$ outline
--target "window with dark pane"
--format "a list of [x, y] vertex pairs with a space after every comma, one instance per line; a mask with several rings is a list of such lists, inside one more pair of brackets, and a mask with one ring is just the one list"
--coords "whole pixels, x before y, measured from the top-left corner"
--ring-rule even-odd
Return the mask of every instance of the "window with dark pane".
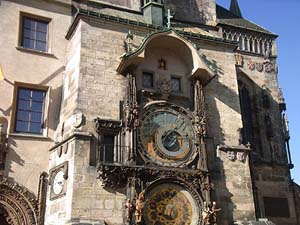
[[153, 75], [152, 73], [144, 72], [143, 75], [143, 87], [148, 88], [153, 88], [154, 84], [153, 86]]
[[36, 90], [24, 88], [18, 88], [17, 105], [15, 125], [15, 131], [18, 132], [31, 133], [42, 134], [43, 126], [43, 115], [45, 99], [45, 91], [40, 90]]
[[48, 22], [31, 18], [29, 17], [23, 17], [22, 32], [22, 40], [21, 45], [22, 47], [36, 50], [41, 51], [47, 51], [47, 44]]
[[181, 90], [181, 82], [180, 78], [176, 77], [171, 77], [171, 87], [172, 91], [176, 92], [180, 92]]
[[253, 129], [252, 131], [253, 125], [251, 114], [251, 102], [249, 92], [247, 88], [245, 86], [241, 81], [238, 82], [239, 86], [239, 94], [241, 110], [242, 115], [243, 127], [243, 144], [252, 143], [253, 133]]
[[264, 204], [265, 216], [268, 217], [274, 217], [289, 218], [290, 216], [290, 214], [288, 200], [287, 198], [279, 198], [269, 197], [265, 197], [263, 198]]
[[114, 162], [114, 142], [115, 136], [113, 135], [104, 135], [104, 147], [103, 156], [104, 162]]

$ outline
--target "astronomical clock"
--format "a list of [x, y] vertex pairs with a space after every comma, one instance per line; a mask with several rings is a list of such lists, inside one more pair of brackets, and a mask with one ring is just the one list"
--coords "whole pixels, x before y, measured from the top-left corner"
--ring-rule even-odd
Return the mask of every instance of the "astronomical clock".
[[160, 104], [158, 105], [154, 104], [147, 107], [145, 112], [141, 119], [140, 125], [138, 129], [138, 147], [142, 156], [143, 156], [146, 162], [148, 160], [162, 166], [167, 166], [182, 167], [194, 159], [196, 155], [195, 142], [195, 133], [193, 128], [192, 119], [186, 112], [182, 110], [180, 111], [176, 110], [177, 106], [170, 107], [166, 104]]
[[210, 202], [210, 185], [206, 160], [206, 151], [204, 139], [206, 130], [203, 93], [200, 81], [195, 80], [193, 84], [194, 92], [192, 99], [193, 111], [165, 99], [161, 99], [159, 91], [151, 95], [151, 99], [147, 101], [140, 100], [145, 94], [137, 89], [135, 76], [127, 74], [127, 91], [124, 103], [124, 111], [122, 123], [118, 124], [111, 121], [106, 123], [99, 119], [95, 120], [98, 133], [105, 132], [106, 127], [110, 129], [110, 133], [115, 132], [121, 132], [122, 136], [117, 140], [122, 140], [131, 147], [120, 151], [115, 147], [116, 156], [110, 159], [122, 159], [117, 162], [103, 162], [99, 167], [99, 174], [105, 189], [123, 189], [127, 196], [125, 207], [127, 211], [126, 220], [128, 224], [163, 225], [197, 225], [204, 224], [203, 212], [206, 204]]

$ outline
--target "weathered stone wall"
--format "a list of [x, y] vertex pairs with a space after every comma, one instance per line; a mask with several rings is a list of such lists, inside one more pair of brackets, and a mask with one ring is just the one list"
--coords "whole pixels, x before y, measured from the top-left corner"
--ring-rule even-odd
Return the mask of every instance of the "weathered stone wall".
[[[260, 140], [260, 144], [257, 140], [256, 145], [255, 154], [258, 154], [262, 160], [269, 161], [274, 161], [280, 163], [287, 163], [287, 156], [284, 144], [284, 140], [282, 134], [282, 123], [279, 108], [279, 98], [278, 100], [279, 90], [277, 76], [277, 67], [276, 60], [265, 60], [263, 57], [257, 56], [244, 55], [244, 65], [238, 71], [238, 79], [244, 83], [249, 90], [252, 107], [252, 116], [254, 124], [254, 131], [256, 138]], [[270, 105], [265, 107], [263, 93], [264, 89]], [[265, 122], [265, 117], [268, 113], [272, 123], [267, 126]], [[273, 130], [273, 136], [269, 138], [267, 134], [268, 129]], [[266, 71], [269, 61], [271, 64], [273, 69], [268, 72]]]
[[[262, 217], [266, 217], [270, 220], [279, 225], [283, 225], [287, 224], [288, 225], [297, 224], [297, 214], [296, 210], [295, 199], [297, 202], [297, 197], [294, 192], [293, 185], [290, 181], [290, 176], [289, 171], [287, 167], [277, 166], [261, 165], [257, 165], [254, 170], [255, 185], [257, 189], [257, 195], [259, 202], [259, 212]], [[287, 206], [282, 205], [281, 207], [288, 207], [289, 217], [276, 217], [278, 216], [271, 217], [266, 215], [264, 201], [264, 197], [276, 198], [280, 198], [287, 199]]]
[[175, 13], [174, 18], [179, 20], [184, 21], [199, 23], [210, 25], [216, 25], [216, 5], [215, 0], [190, 0], [186, 1], [178, 0], [166, 0], [165, 3], [165, 9], [171, 9], [172, 12]]
[[105, 222], [109, 224], [124, 224], [124, 203], [126, 198], [124, 190], [105, 190], [101, 185], [96, 167], [89, 165], [90, 145], [90, 141], [77, 140], [74, 155], [74, 180], [72, 204], [72, 213], [71, 218], [75, 223], [76, 218], [80, 218], [81, 221], [92, 223], [93, 222]]
[[205, 55], [206, 60], [217, 73], [217, 77], [212, 80], [204, 89], [206, 105], [208, 133], [207, 143], [209, 168], [212, 171], [211, 180], [213, 184], [212, 200], [217, 202], [222, 211], [219, 213], [222, 224], [230, 224], [234, 221], [247, 219], [250, 220], [255, 220], [255, 210], [253, 202], [253, 198], [249, 162], [247, 157], [243, 163], [238, 160], [231, 161], [227, 156], [226, 152], [219, 150], [218, 146], [222, 145], [233, 146], [239, 146], [239, 130], [242, 126], [241, 114], [240, 110], [236, 72], [232, 50], [221, 46], [207, 46], [201, 43], [199, 52]]
[[138, 12], [141, 8], [141, 1], [139, 0], [95, 0], [95, 2], [103, 2], [111, 4], [120, 6], [128, 8], [135, 10], [138, 10]]

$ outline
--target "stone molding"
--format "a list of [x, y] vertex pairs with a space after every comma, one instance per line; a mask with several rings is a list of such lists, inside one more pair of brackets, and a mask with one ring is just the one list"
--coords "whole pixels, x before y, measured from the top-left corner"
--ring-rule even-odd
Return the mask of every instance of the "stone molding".
[[7, 177], [1, 176], [0, 179], [0, 205], [6, 212], [6, 218], [7, 222], [11, 225], [39, 225], [39, 221], [38, 204], [37, 200], [34, 194], [32, 193], [26, 188], [14, 181], [10, 181]]

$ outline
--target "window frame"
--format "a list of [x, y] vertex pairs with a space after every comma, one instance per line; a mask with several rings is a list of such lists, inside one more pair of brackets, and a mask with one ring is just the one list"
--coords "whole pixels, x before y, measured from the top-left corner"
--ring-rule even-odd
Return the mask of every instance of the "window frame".
[[[28, 13], [26, 12], [20, 12], [19, 23], [19, 33], [17, 47], [18, 48], [25, 50], [41, 53], [51, 53], [51, 38], [52, 40], [50, 33], [51, 35], [50, 29], [51, 31], [51, 23], [52, 19], [50, 18], [45, 17]], [[42, 22], [47, 23], [46, 43], [46, 49], [45, 51], [34, 48], [24, 47], [23, 41], [24, 33], [24, 25], [23, 23], [25, 18], [31, 19], [33, 20]]]
[[[181, 93], [183, 92], [182, 77], [180, 76], [175, 75], [171, 75], [170, 80], [171, 88], [171, 92], [176, 93]], [[174, 90], [172, 84], [172, 80], [174, 79], [175, 81], [175, 79], [179, 81], [179, 90]]]
[[[12, 106], [12, 110], [10, 126], [10, 135], [24, 136], [47, 137], [48, 133], [48, 111], [50, 99], [50, 92], [51, 88], [48, 86], [44, 86], [36, 84], [25, 83], [21, 82], [15, 82], [14, 85], [13, 99]], [[45, 93], [44, 103], [43, 107], [42, 118], [42, 125], [43, 123], [42, 131], [41, 133], [27, 132], [22, 132], [16, 131], [17, 118], [18, 106], [18, 97], [19, 89], [22, 88], [31, 90], [44, 91]]]
[[[155, 81], [154, 72], [148, 71], [142, 71], [142, 87], [146, 89], [154, 89], [155, 87]], [[144, 79], [145, 74], [153, 76], [152, 77], [152, 86], [150, 87], [145, 86]]]

